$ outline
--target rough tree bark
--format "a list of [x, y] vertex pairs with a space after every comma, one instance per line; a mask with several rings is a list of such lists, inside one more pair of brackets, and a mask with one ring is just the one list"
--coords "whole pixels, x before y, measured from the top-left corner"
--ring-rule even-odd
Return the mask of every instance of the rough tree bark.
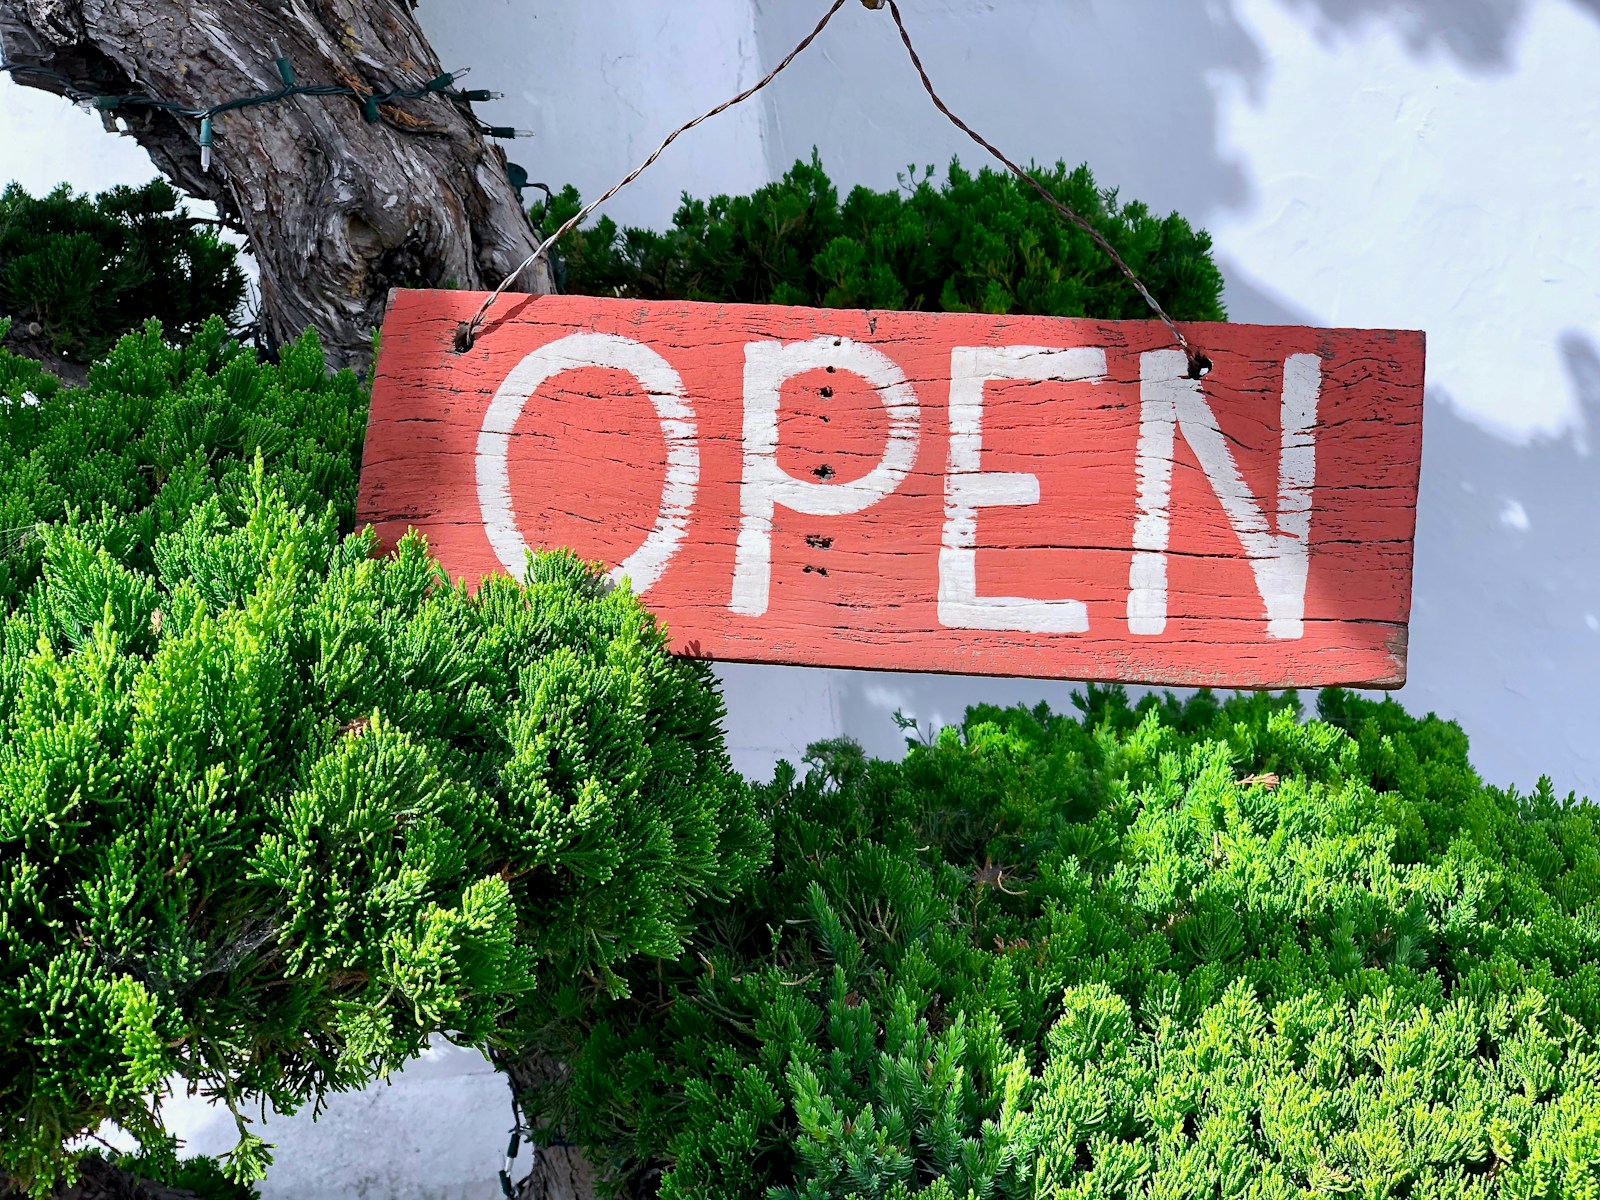
[[[246, 234], [261, 269], [263, 319], [278, 340], [315, 328], [335, 365], [364, 366], [391, 286], [493, 287], [531, 253], [537, 243], [505, 172], [504, 154], [481, 136], [469, 114], [440, 95], [385, 107], [382, 121], [370, 124], [351, 97], [301, 97], [218, 115], [210, 171], [202, 171], [198, 121], [166, 112], [128, 107], [104, 114], [108, 129], [122, 121], [164, 174], [190, 194], [216, 201], [222, 215]], [[419, 87], [443, 71], [412, 13], [412, 0], [0, 0], [0, 45], [7, 60], [45, 67], [92, 94], [151, 94], [193, 109], [281, 87], [273, 47], [281, 47], [304, 84], [341, 84], [369, 93]], [[523, 273], [516, 290], [548, 293], [550, 276], [542, 263]], [[61, 79], [19, 70], [16, 81], [62, 94]]]

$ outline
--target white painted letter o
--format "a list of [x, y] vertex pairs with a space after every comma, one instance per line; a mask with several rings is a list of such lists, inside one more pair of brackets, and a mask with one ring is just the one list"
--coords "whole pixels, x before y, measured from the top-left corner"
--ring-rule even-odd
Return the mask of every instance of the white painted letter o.
[[680, 376], [658, 352], [636, 341], [613, 334], [576, 333], [527, 354], [507, 376], [487, 409], [476, 448], [476, 477], [478, 497], [488, 538], [500, 562], [514, 578], [523, 579], [528, 548], [519, 531], [511, 498], [508, 464], [510, 437], [529, 399], [553, 376], [584, 367], [612, 368], [634, 375], [650, 397], [666, 438], [667, 460], [666, 480], [655, 526], [638, 549], [608, 575], [614, 583], [628, 576], [636, 594], [642, 594], [658, 581], [681, 544], [696, 495], [699, 467], [694, 413]]

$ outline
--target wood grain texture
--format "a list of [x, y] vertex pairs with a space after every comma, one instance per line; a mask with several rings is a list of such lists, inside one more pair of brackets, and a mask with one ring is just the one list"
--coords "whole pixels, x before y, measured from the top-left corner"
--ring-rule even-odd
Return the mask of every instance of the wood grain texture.
[[[675, 528], [676, 544], [641, 596], [670, 629], [677, 652], [718, 660], [1221, 687], [1399, 686], [1404, 682], [1421, 431], [1424, 348], [1421, 333], [1207, 325], [1187, 329], [1215, 366], [1199, 386], [1175, 378], [1168, 333], [1157, 323], [638, 302], [580, 297], [504, 297], [472, 350], [454, 353], [451, 336], [482, 296], [463, 292], [396, 291], [383, 330], [358, 511], [388, 545], [415, 527], [453, 577], [473, 582], [506, 566], [485, 525], [485, 452], [500, 459], [518, 548], [566, 546], [609, 567], [640, 562], [657, 526]], [[952, 627], [961, 546], [969, 544], [974, 597], [1012, 597], [1024, 629]], [[885, 391], [851, 369], [808, 369], [782, 380], [760, 366], [781, 347], [811, 342], [819, 363], [843, 353], [881, 366], [905, 386]], [[979, 383], [981, 447], [972, 458], [972, 380], [952, 398], [952, 373], [1010, 354], [1032, 378]], [[570, 365], [599, 344], [629, 346], [628, 363], [663, 362], [669, 373]], [[762, 460], [758, 401], [763, 379], [777, 389], [776, 453]], [[1150, 622], [1147, 588], [1130, 614], [1130, 592], [1164, 563], [1165, 621]], [[691, 499], [672, 516], [669, 456], [682, 502], [685, 455], [697, 460]], [[524, 404], [506, 384], [554, 356]], [[769, 547], [768, 587], [752, 590], [762, 543]], [[982, 621], [1005, 625], [1011, 610], [978, 601]], [[512, 413], [503, 436], [483, 434], [492, 410]], [[1066, 608], [1028, 602], [1076, 600], [1081, 628]], [[762, 496], [770, 496], [770, 541], [762, 535]]]

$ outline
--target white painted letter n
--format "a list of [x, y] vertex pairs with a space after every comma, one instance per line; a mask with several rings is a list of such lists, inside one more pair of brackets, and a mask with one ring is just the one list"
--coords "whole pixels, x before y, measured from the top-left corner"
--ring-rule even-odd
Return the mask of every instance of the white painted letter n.
[[1138, 500], [1127, 612], [1130, 634], [1156, 636], [1165, 631], [1169, 605], [1167, 574], [1172, 473], [1176, 432], [1183, 432], [1248, 559], [1264, 606], [1269, 638], [1291, 640], [1303, 637], [1312, 495], [1315, 481], [1315, 431], [1321, 384], [1321, 360], [1314, 354], [1297, 354], [1286, 360], [1281, 405], [1281, 430], [1276, 533], [1270, 531], [1261, 505], [1245, 483], [1198, 380], [1189, 379], [1185, 354], [1177, 349], [1142, 354], [1140, 431], [1137, 453]]

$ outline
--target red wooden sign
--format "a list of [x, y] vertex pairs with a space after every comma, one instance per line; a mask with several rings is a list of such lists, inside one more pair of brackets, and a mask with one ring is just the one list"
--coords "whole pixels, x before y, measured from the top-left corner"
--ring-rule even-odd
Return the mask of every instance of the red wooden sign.
[[522, 573], [529, 548], [565, 546], [616, 569], [667, 624], [678, 652], [724, 660], [1251, 688], [1343, 684], [1395, 687], [1404, 682], [1423, 393], [1422, 334], [1209, 325], [1189, 330], [1215, 367], [1197, 382], [1160, 323], [641, 302], [581, 297], [504, 297], [471, 350], [456, 354], [451, 340], [480, 294], [397, 291], [383, 329], [358, 511], [388, 544], [415, 526], [453, 576], [475, 582], [490, 571]]

